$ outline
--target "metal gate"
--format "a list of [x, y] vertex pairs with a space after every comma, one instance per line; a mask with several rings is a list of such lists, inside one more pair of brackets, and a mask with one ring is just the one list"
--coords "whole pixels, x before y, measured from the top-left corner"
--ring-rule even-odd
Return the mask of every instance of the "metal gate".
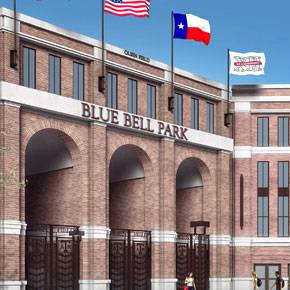
[[111, 283], [110, 290], [150, 290], [151, 288], [151, 233], [147, 231], [123, 230], [112, 230], [110, 237], [109, 260], [109, 268]]
[[184, 281], [186, 276], [189, 272], [192, 272], [194, 277], [197, 290], [209, 290], [209, 235], [185, 234], [177, 234], [176, 253], [176, 275], [178, 280], [177, 285], [177, 290], [182, 290], [184, 285]]
[[79, 290], [78, 280], [79, 282], [79, 249], [80, 237], [72, 234], [78, 231], [79, 227], [73, 226], [47, 225], [36, 225], [32, 226], [28, 226], [26, 238], [26, 273], [27, 285], [26, 289], [31, 290]]

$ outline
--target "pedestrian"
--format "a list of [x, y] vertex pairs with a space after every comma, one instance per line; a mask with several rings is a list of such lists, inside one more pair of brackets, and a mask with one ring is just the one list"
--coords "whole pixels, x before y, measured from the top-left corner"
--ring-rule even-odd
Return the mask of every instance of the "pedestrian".
[[259, 289], [259, 288], [262, 284], [262, 283], [261, 279], [259, 279], [256, 273], [256, 272], [253, 271], [252, 273], [253, 283], [253, 290], [255, 290]]
[[187, 276], [185, 280], [185, 284], [188, 288], [188, 290], [196, 290], [196, 287], [194, 279], [193, 274], [191, 271], [188, 276]]
[[279, 271], [276, 271], [275, 274], [276, 278], [274, 283], [271, 288], [272, 290], [274, 286], [276, 286], [276, 290], [281, 290], [283, 287], [284, 289], [285, 283], [282, 277], [281, 276]]

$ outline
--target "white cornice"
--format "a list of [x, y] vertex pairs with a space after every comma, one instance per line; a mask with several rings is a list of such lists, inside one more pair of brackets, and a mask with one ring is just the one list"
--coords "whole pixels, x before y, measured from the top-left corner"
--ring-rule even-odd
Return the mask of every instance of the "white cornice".
[[[40, 28], [57, 34], [63, 36], [67, 37], [91, 46], [97, 48], [101, 48], [101, 42], [97, 40], [87, 36], [74, 32], [70, 30], [64, 29], [49, 23], [17, 12], [17, 17], [18, 21], [29, 24]], [[171, 70], [170, 66], [161, 62], [151, 59], [149, 63], [144, 63], [143, 61], [124, 55], [124, 49], [108, 44], [106, 44], [105, 49], [110, 52], [120, 55], [125, 58], [129, 58], [141, 63], [167, 71]], [[226, 86], [220, 83], [194, 74], [183, 70], [178, 68], [174, 68], [176, 74], [210, 86], [222, 90], [226, 90]], [[0, 9], [0, 30], [13, 31], [13, 11], [4, 7]]]
[[86, 239], [109, 239], [110, 233], [111, 230], [109, 228], [102, 226], [88, 226], [85, 225], [80, 227], [80, 231], [84, 231], [84, 236], [81, 238]]
[[263, 147], [243, 146], [235, 146], [234, 149], [234, 157], [237, 159], [243, 159], [250, 158], [253, 156], [251, 155], [262, 154], [290, 154], [290, 147], [277, 147], [271, 146], [267, 147]]
[[239, 247], [289, 247], [290, 245], [290, 237], [269, 237], [265, 238], [259, 237], [235, 237], [232, 242], [232, 246]]
[[161, 243], [159, 242], [164, 242], [175, 243], [176, 241], [177, 233], [173, 231], [161, 231], [155, 230], [151, 232], [151, 236], [152, 242]]
[[0, 234], [9, 235], [25, 235], [26, 231], [26, 227], [27, 227], [26, 223], [20, 221], [14, 220], [0, 220]]

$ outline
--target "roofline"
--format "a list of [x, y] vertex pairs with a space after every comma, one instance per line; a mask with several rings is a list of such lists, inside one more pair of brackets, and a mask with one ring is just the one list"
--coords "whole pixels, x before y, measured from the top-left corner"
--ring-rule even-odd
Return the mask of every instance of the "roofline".
[[249, 90], [266, 89], [290, 89], [290, 84], [271, 84], [259, 85], [251, 84], [248, 84], [244, 85], [233, 85], [232, 88], [234, 90], [238, 90], [240, 91], [245, 90]]
[[[35, 18], [29, 16], [21, 13], [17, 13], [17, 19], [21, 22], [27, 23], [40, 28], [75, 40], [95, 47], [100, 49], [102, 46], [100, 41], [88, 36], [66, 29], [60, 27], [42, 20]], [[227, 90], [226, 85], [221, 83], [192, 73], [179, 68], [174, 68], [175, 73], [179, 75], [193, 80], [210, 86], [219, 89], [223, 90]], [[4, 17], [13, 18], [14, 15], [12, 10], [4, 7], [0, 7], [0, 29], [5, 28], [5, 24], [4, 20], [1, 20], [1, 16]], [[167, 71], [171, 71], [170, 65], [151, 59], [150, 58], [150, 63], [146, 63], [147, 65]], [[124, 49], [109, 44], [105, 44], [105, 49], [110, 52], [121, 55], [130, 59], [132, 58], [124, 54]], [[134, 60], [145, 64], [140, 60], [133, 58]]]

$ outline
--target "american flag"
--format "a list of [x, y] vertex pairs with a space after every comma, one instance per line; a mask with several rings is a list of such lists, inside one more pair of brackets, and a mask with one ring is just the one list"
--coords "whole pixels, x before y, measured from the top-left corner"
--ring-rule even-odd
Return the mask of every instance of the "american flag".
[[106, 0], [105, 4], [105, 8], [104, 11], [115, 15], [122, 16], [128, 16], [130, 15], [138, 17], [149, 17], [150, 0]]

